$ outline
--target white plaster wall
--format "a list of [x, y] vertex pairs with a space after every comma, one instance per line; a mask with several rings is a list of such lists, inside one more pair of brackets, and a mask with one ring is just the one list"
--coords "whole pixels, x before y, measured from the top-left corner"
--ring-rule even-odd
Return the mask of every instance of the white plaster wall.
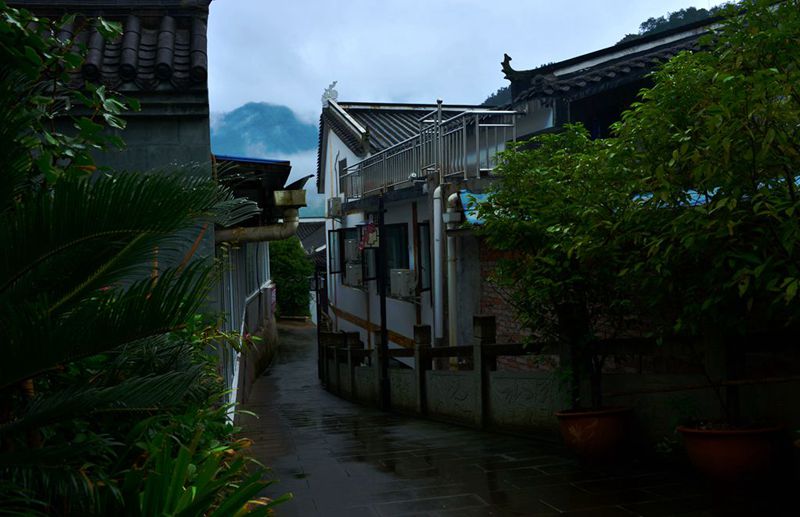
[[517, 124], [516, 135], [523, 136], [534, 132], [553, 127], [555, 113], [553, 107], [543, 106], [541, 102], [537, 100], [532, 100], [521, 106], [515, 106], [516, 110], [527, 109], [527, 113], [517, 118]]

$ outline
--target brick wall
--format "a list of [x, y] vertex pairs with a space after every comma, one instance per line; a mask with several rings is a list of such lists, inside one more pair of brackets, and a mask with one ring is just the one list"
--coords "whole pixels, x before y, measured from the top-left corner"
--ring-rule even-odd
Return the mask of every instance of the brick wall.
[[498, 291], [489, 279], [496, 268], [498, 260], [509, 257], [509, 254], [493, 250], [481, 240], [479, 244], [479, 253], [481, 284], [480, 310], [481, 314], [492, 315], [496, 317], [497, 333], [497, 343], [515, 343], [522, 342], [525, 337], [530, 335], [529, 330], [521, 327], [517, 320], [515, 311], [511, 305], [507, 302], [502, 293]]

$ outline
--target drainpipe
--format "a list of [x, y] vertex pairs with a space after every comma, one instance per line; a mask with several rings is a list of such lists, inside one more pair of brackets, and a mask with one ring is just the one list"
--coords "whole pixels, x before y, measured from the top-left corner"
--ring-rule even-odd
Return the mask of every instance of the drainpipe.
[[215, 238], [217, 242], [255, 242], [272, 241], [285, 239], [294, 235], [299, 225], [299, 208], [305, 206], [305, 190], [288, 190], [274, 191], [273, 195], [275, 206], [283, 209], [283, 222], [259, 227], [241, 227], [220, 229], [215, 232]]
[[284, 209], [283, 222], [264, 226], [254, 227], [240, 227], [220, 229], [215, 232], [215, 238], [217, 242], [232, 242], [236, 243], [245, 242], [256, 242], [282, 240], [294, 235], [299, 225], [299, 210], [295, 208]]
[[[451, 234], [447, 236], [447, 262], [448, 270], [447, 274], [448, 294], [448, 322], [449, 346], [458, 346], [457, 337], [457, 309], [458, 305], [457, 301], [456, 266], [456, 246], [455, 237]], [[444, 221], [447, 225], [447, 230], [455, 230], [460, 222], [461, 215], [458, 210], [459, 202], [459, 197], [458, 193], [452, 193], [447, 200], [447, 211], [444, 217]]]
[[434, 191], [433, 196], [433, 235], [434, 239], [433, 254], [433, 280], [432, 285], [433, 291], [434, 313], [433, 323], [434, 333], [434, 345], [437, 344], [436, 338], [442, 339], [443, 335], [443, 288], [442, 259], [442, 239], [443, 235], [442, 216], [442, 186], [437, 186]]

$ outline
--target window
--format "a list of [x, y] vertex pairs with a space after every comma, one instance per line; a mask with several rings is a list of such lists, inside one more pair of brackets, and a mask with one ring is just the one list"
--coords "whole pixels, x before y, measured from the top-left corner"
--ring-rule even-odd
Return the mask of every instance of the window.
[[330, 274], [342, 273], [341, 247], [340, 234], [338, 230], [332, 230], [328, 232], [328, 244], [329, 264], [328, 268]]
[[343, 284], [355, 287], [359, 287], [363, 285], [363, 277], [361, 264], [362, 260], [361, 252], [359, 248], [360, 238], [360, 232], [358, 228], [347, 228], [340, 230], [342, 242], [344, 259], [344, 273], [342, 279]]
[[363, 251], [363, 278], [365, 282], [368, 281], [377, 280], [377, 248], [365, 248]]
[[418, 270], [418, 287], [420, 292], [426, 291], [431, 289], [431, 256], [430, 233], [430, 226], [428, 222], [418, 224], [419, 234], [419, 244], [417, 266]]
[[384, 225], [384, 235], [380, 236], [386, 256], [387, 269], [386, 274], [387, 282], [391, 269], [409, 269], [409, 260], [407, 226], [406, 224], [392, 224], [390, 225]]

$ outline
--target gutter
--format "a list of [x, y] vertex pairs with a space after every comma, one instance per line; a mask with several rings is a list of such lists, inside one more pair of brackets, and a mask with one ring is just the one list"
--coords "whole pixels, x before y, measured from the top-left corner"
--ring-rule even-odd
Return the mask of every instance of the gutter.
[[274, 192], [275, 207], [284, 207], [283, 222], [257, 227], [238, 227], [215, 230], [215, 242], [230, 242], [234, 243], [249, 242], [259, 242], [280, 240], [288, 238], [294, 235], [299, 225], [299, 207], [306, 206], [305, 199], [305, 190], [285, 190]]

